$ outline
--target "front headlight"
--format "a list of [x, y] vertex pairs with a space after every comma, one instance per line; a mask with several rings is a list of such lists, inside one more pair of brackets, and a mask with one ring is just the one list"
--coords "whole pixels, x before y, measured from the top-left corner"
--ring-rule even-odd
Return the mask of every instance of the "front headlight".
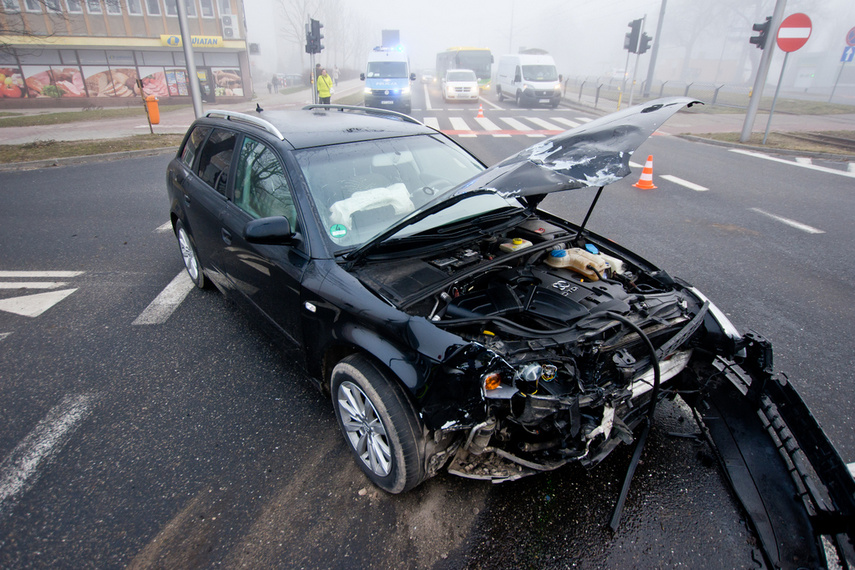
[[372, 93], [372, 89], [368, 87], [365, 87], [364, 90], [364, 94], [370, 94]]
[[410, 93], [410, 87], [406, 87], [401, 90], [402, 95], [409, 95]]

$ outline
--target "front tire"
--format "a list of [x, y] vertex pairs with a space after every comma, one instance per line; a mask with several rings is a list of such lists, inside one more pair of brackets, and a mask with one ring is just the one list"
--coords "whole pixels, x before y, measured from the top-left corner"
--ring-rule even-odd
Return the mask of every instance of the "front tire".
[[175, 232], [184, 263], [186, 269], [193, 282], [198, 288], [203, 289], [207, 288], [207, 282], [193, 241], [180, 220], [177, 220], [175, 227]]
[[424, 460], [424, 439], [423, 430], [413, 407], [400, 385], [389, 377], [374, 363], [364, 356], [356, 354], [345, 358], [333, 368], [331, 380], [331, 394], [339, 425], [349, 447], [361, 469], [375, 485], [392, 494], [402, 493], [415, 487], [425, 479]]
[[499, 102], [503, 102], [504, 98], [504, 96], [502, 92], [500, 87], [498, 87], [497, 90], [497, 98]]

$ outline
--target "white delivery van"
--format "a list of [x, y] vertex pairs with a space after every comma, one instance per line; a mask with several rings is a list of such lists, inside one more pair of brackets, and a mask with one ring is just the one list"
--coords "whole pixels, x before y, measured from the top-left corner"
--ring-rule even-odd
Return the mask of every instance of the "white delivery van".
[[397, 48], [385, 47], [376, 47], [369, 53], [365, 73], [360, 74], [360, 79], [365, 81], [364, 96], [364, 105], [368, 107], [393, 109], [407, 114], [411, 113], [411, 93], [410, 82], [416, 79], [415, 73], [410, 72], [409, 61], [406, 53]]
[[561, 79], [558, 73], [552, 56], [548, 54], [522, 54], [501, 55], [498, 65], [495, 85], [497, 96], [500, 103], [505, 97], [515, 100], [518, 106], [547, 105], [557, 107], [561, 98]]

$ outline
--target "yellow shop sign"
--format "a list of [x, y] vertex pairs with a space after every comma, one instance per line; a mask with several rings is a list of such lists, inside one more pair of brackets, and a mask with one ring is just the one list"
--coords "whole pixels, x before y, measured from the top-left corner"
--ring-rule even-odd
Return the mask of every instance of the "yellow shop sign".
[[[191, 36], [191, 45], [194, 47], [224, 47], [224, 42], [222, 36]], [[166, 46], [173, 47], [182, 47], [182, 40], [180, 35], [160, 35], [161, 43]]]

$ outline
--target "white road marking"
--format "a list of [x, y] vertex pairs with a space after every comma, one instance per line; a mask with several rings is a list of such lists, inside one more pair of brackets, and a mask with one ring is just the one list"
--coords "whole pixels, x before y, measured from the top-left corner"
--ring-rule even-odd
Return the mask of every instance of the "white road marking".
[[849, 164], [848, 162], [847, 171], [850, 172], [855, 173], [855, 163], [850, 162]]
[[847, 466], [850, 473], [854, 478], [855, 476], [855, 463], [849, 463]]
[[795, 162], [799, 164], [806, 165], [811, 165], [812, 163], [812, 159], [807, 157], [795, 157]]
[[51, 289], [67, 285], [67, 282], [0, 282], [0, 289]]
[[97, 397], [93, 393], [74, 396], [67, 396], [44, 417], [36, 426], [11, 452], [0, 464], [0, 516], [5, 515], [18, 498], [33, 486], [40, 476], [40, 468], [57, 454], [83, 420], [90, 414]]
[[8, 333], [0, 333], [0, 341], [4, 340], [9, 337], [12, 333], [10, 332], [6, 332]]
[[0, 311], [3, 311], [29, 317], [37, 317], [76, 291], [77, 288], [17, 297], [0, 300]]
[[749, 208], [751, 210], [771, 218], [775, 220], [805, 232], [813, 234], [820, 234], [825, 233], [824, 231], [802, 223], [786, 218], [775, 215], [758, 208]]
[[426, 117], [423, 119], [423, 123], [429, 127], [430, 127], [436, 130], [440, 130], [439, 122], [437, 118], [435, 117]]
[[67, 278], [76, 277], [83, 274], [83, 271], [0, 271], [0, 279], [9, 278]]
[[[487, 131], [497, 131], [502, 130], [499, 126], [494, 123], [489, 119], [481, 117], [482, 118], [476, 117], [475, 120], [477, 122]], [[493, 134], [494, 137], [510, 137], [510, 134]]]
[[[452, 125], [452, 130], [463, 131], [470, 131], [472, 130], [463, 118], [457, 117], [450, 117], [449, 119]], [[475, 134], [462, 134], [457, 136], [466, 137], [475, 137]]]
[[[512, 129], [523, 132], [528, 131], [532, 131], [533, 129], [521, 122], [513, 118], [508, 117], [508, 118], [502, 117], [499, 119], [509, 125]], [[542, 134], [526, 134], [527, 137], [532, 138], [543, 138], [546, 136]]]
[[544, 129], [549, 130], [556, 130], [560, 131], [565, 130], [558, 126], [545, 120], [535, 117], [525, 117], [525, 119], [539, 126]]
[[551, 120], [552, 120], [566, 126], [573, 128], [580, 126], [580, 123], [573, 121], [560, 117], [552, 117]]
[[855, 178], [855, 171], [848, 171], [840, 170], [814, 165], [800, 164], [796, 162], [779, 158], [756, 152], [739, 149], [728, 149], [732, 152], [781, 163], [800, 167], [822, 172], [854, 178]]
[[667, 175], [661, 175], [660, 178], [667, 180], [695, 191], [708, 191], [709, 189], [691, 182], [687, 181], [675, 176], [665, 174]]
[[592, 119], [591, 118], [581, 117], [576, 117], [576, 121], [577, 120], [583, 123], [587, 123], [592, 121]]
[[482, 96], [478, 99], [485, 104], [486, 104], [490, 106], [495, 110], [504, 110], [504, 108], [500, 106], [486, 98]]
[[161, 292], [133, 322], [132, 325], [144, 325], [161, 324], [165, 322], [177, 308], [192, 289], [194, 285], [188, 273], [182, 270]]
[[167, 222], [155, 229], [156, 234], [157, 233], [161, 233], [172, 232], [173, 230], [171, 221]]
[[423, 85], [424, 94], [425, 98], [425, 110], [429, 111], [433, 110], [431, 106], [430, 101], [429, 93], [427, 85]]
[[631, 161], [630, 160], [629, 165], [631, 168], [642, 168], [645, 166], [641, 164], [640, 164]]

